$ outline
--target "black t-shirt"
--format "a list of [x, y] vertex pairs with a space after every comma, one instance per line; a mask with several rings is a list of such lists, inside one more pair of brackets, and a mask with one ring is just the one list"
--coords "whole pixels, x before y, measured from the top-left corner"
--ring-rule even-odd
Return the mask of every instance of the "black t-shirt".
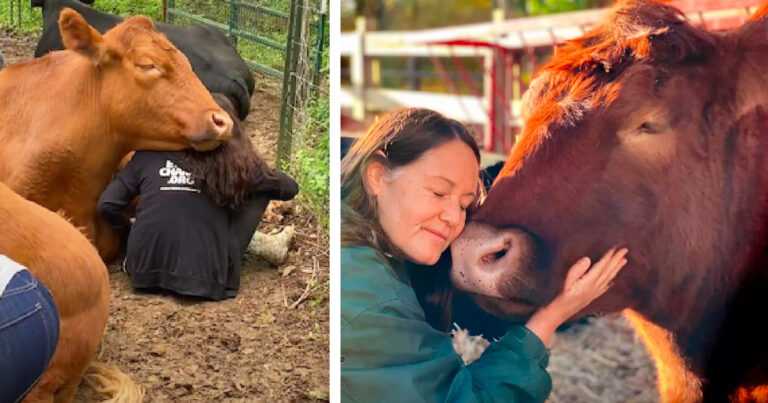
[[[270, 171], [258, 181], [254, 180], [249, 196], [240, 208], [234, 211], [217, 205], [202, 192], [189, 173], [183, 168], [184, 152], [138, 151], [102, 194], [98, 206], [99, 213], [116, 229], [123, 232], [131, 227], [126, 253], [126, 265], [135, 288], [160, 288], [172, 290], [180, 294], [219, 299], [235, 296], [239, 288], [241, 259], [270, 200], [290, 200], [298, 193], [298, 185], [291, 177], [280, 171]], [[124, 212], [135, 196], [139, 196], [135, 222], [132, 227]]]
[[183, 152], [137, 152], [133, 158], [111, 183], [102, 195], [99, 204], [99, 210], [112, 224], [119, 227], [124, 218], [124, 210], [135, 196], [140, 196], [136, 212], [136, 220], [131, 229], [127, 244], [126, 265], [135, 288], [160, 288], [169, 289], [181, 294], [220, 299], [236, 295], [239, 284], [239, 270], [235, 274], [230, 269], [229, 210], [214, 204], [196, 185], [189, 173], [182, 168]]

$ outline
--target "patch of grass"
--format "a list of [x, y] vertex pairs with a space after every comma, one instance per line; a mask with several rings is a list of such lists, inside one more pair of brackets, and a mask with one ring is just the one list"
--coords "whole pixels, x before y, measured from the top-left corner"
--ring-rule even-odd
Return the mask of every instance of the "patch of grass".
[[39, 8], [31, 9], [29, 1], [13, 0], [7, 1], [0, 1], [0, 27], [6, 28], [19, 33], [32, 33], [41, 31], [42, 27], [42, 14]]
[[259, 64], [267, 66], [277, 70], [282, 71], [285, 64], [285, 52], [247, 40], [242, 39], [238, 41], [238, 53], [244, 58]]
[[298, 146], [292, 158], [291, 171], [301, 186], [300, 198], [310, 209], [317, 219], [321, 227], [328, 231], [329, 209], [329, 115], [330, 109], [328, 95], [311, 100], [307, 108], [308, 116], [298, 135], [304, 140]]
[[162, 21], [162, 2], [158, 0], [96, 0], [93, 7], [101, 11], [117, 15], [125, 16], [142, 15], [147, 16], [156, 21]]
[[[0, 2], [0, 27], [8, 28], [19, 33], [30, 33], [42, 31], [42, 8], [31, 8], [29, 0], [15, 0], [3, 1]], [[122, 16], [145, 15], [156, 21], [162, 20], [162, 0], [96, 0], [92, 7], [101, 11]], [[19, 19], [19, 10], [21, 13], [21, 19]]]

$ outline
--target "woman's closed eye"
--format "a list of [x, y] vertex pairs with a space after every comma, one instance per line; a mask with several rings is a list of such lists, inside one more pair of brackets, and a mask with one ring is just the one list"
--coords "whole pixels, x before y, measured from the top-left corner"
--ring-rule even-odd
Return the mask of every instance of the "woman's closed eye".
[[450, 191], [444, 190], [443, 189], [435, 188], [428, 186], [424, 189], [431, 193], [434, 197], [438, 198], [442, 198], [447, 197], [450, 193]]

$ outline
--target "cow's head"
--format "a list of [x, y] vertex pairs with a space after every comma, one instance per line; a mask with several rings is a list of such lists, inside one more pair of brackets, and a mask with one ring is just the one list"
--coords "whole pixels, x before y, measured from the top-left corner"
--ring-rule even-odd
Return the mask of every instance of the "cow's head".
[[231, 136], [232, 121], [228, 114], [215, 103], [210, 94], [193, 72], [187, 58], [170, 43], [164, 35], [156, 31], [152, 21], [145, 17], [133, 17], [125, 20], [102, 36], [72, 9], [63, 9], [58, 22], [65, 48], [76, 52], [88, 60], [97, 94], [101, 107], [107, 114], [111, 131], [118, 133], [130, 148], [141, 149], [180, 149], [190, 147], [200, 150], [212, 149]]
[[[691, 26], [677, 9], [655, 1], [635, 0], [621, 3], [603, 24], [589, 33], [558, 48], [551, 62], [539, 73], [526, 94], [526, 118], [523, 132], [483, 205], [474, 214], [463, 235], [453, 245], [452, 281], [459, 288], [481, 296], [477, 301], [488, 310], [507, 317], [524, 317], [548, 302], [561, 290], [567, 269], [582, 255], [596, 259], [610, 247], [619, 244], [629, 246], [629, 263], [617, 279], [616, 286], [586, 309], [585, 313], [612, 311], [630, 306], [647, 312], [672, 307], [682, 310], [721, 293], [737, 274], [727, 270], [740, 264], [741, 246], [748, 247], [761, 220], [747, 207], [762, 184], [756, 179], [750, 184], [746, 178], [756, 168], [753, 153], [764, 153], [763, 131], [768, 121], [768, 80], [761, 67], [766, 60], [766, 24], [758, 18], [733, 32], [718, 36]], [[670, 316], [681, 311], [666, 309]]]

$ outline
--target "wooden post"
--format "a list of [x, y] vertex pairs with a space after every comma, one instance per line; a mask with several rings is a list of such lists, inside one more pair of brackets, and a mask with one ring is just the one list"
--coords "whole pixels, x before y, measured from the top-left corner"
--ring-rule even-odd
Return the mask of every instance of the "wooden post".
[[408, 85], [411, 90], [416, 91], [421, 90], [421, 80], [419, 74], [419, 60], [415, 57], [408, 57], [406, 60], [406, 65], [408, 81]]
[[519, 111], [515, 110], [515, 105], [519, 105], [519, 101], [522, 94], [522, 87], [520, 86], [521, 74], [520, 72], [522, 60], [518, 51], [506, 49], [504, 52], [504, 115], [504, 131], [503, 136], [505, 145], [503, 151], [506, 155], [515, 143], [515, 138], [512, 125], [519, 115]]
[[486, 123], [484, 127], [482, 144], [484, 149], [489, 152], [493, 147], [493, 134], [495, 130], [494, 123], [495, 118], [493, 93], [494, 65], [493, 60], [494, 56], [494, 52], [489, 50], [483, 57], [483, 89], [484, 107], [488, 114]]
[[380, 87], [381, 83], [381, 60], [375, 58], [369, 61], [370, 69], [370, 85], [373, 87]]
[[366, 20], [364, 16], [358, 16], [355, 21], [357, 37], [357, 48], [351, 56], [351, 61], [350, 65], [351, 71], [351, 82], [354, 98], [353, 102], [352, 115], [353, 118], [360, 121], [364, 120], [366, 108], [365, 103], [366, 72], [365, 59], [365, 42]]
[[[486, 151], [499, 151], [503, 148], [505, 131], [509, 120], [509, 113], [506, 106], [507, 81], [506, 77], [507, 73], [506, 69], [505, 52], [499, 49], [491, 48], [489, 53], [484, 59], [485, 69], [484, 88], [485, 102], [488, 112], [488, 123], [485, 128], [483, 145]], [[505, 9], [498, 8], [492, 11], [493, 23], [499, 24], [504, 21], [505, 13]]]

